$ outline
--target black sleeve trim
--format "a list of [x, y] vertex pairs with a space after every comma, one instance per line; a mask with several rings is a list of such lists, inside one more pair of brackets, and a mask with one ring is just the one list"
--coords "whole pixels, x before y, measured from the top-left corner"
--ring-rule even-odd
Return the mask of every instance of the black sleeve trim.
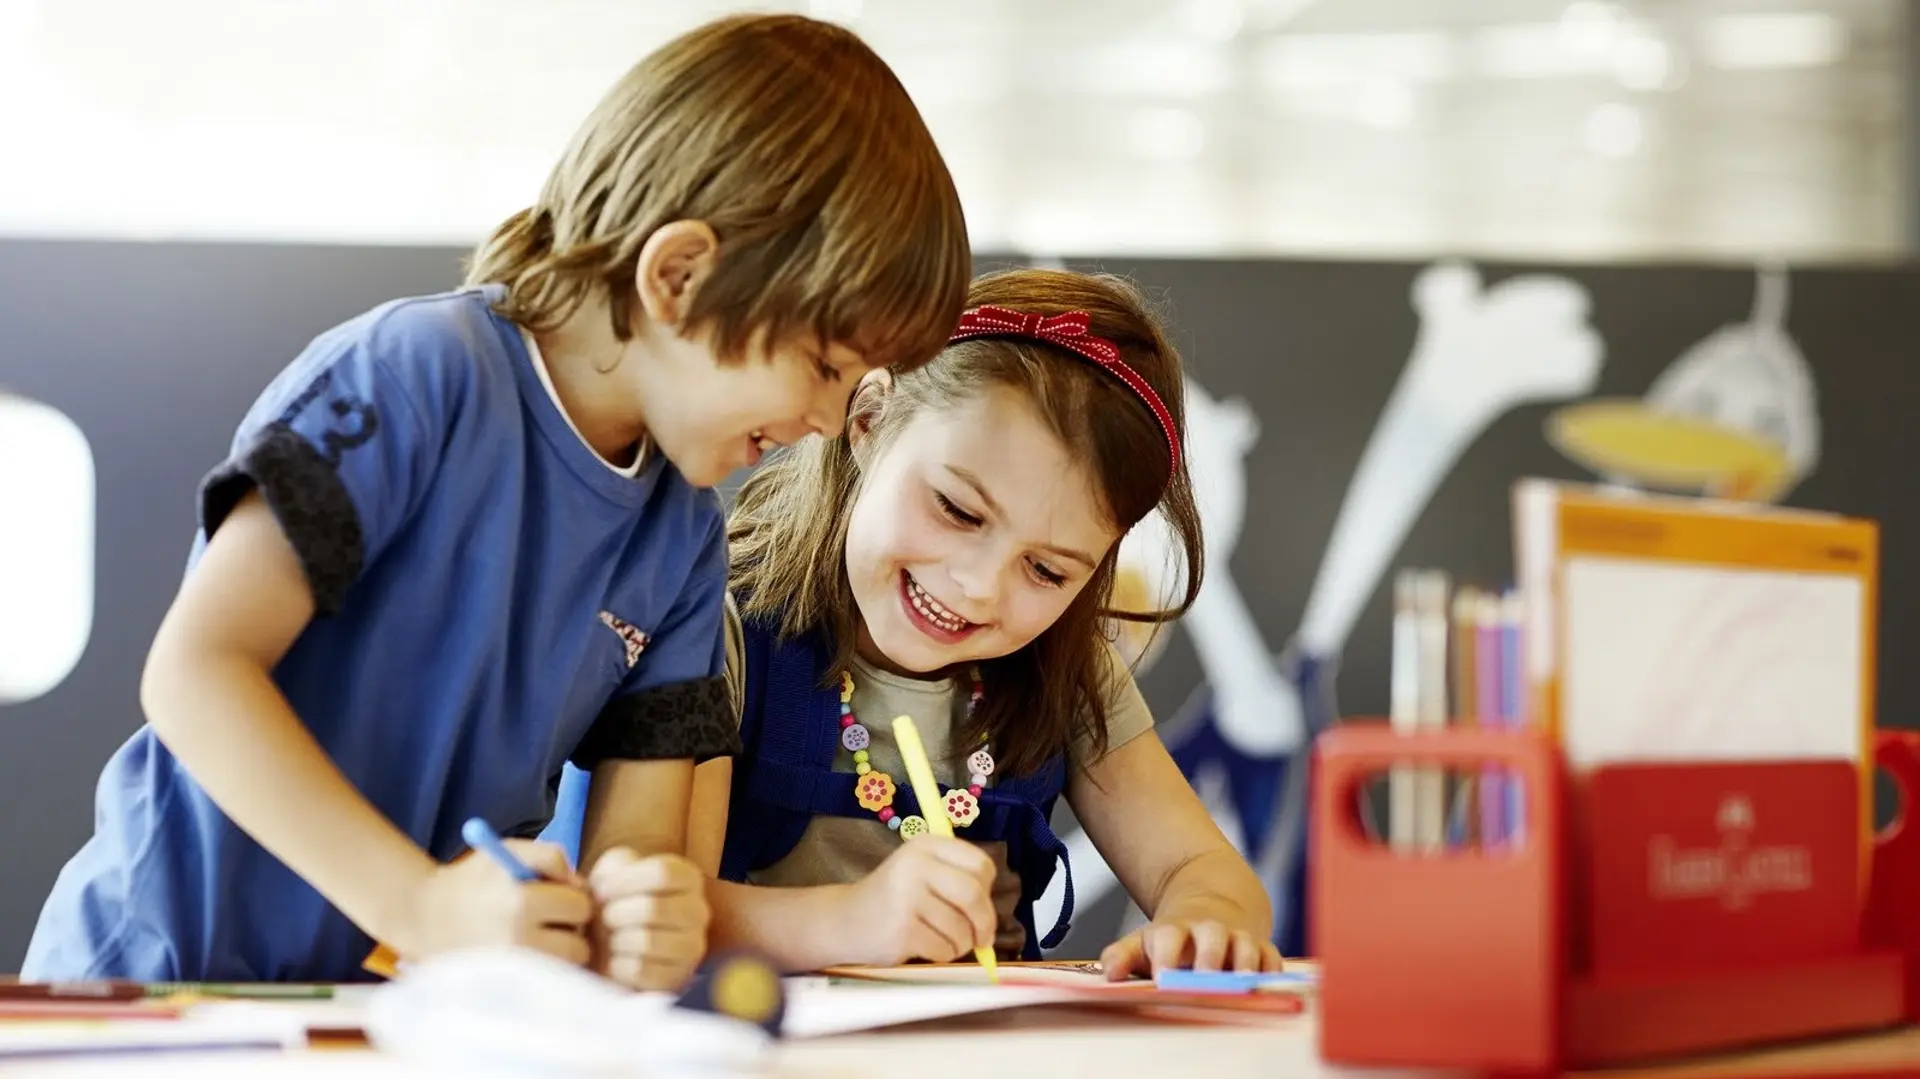
[[572, 762], [585, 770], [611, 760], [654, 760], [691, 758], [696, 762], [739, 754], [741, 745], [727, 684], [724, 677], [710, 677], [662, 686], [612, 700], [601, 713], [572, 755]]
[[318, 616], [337, 614], [348, 588], [360, 574], [366, 550], [358, 512], [338, 472], [310, 442], [285, 425], [263, 427], [239, 453], [208, 475], [201, 485], [201, 524], [209, 539], [247, 491], [257, 486], [298, 556], [312, 591]]

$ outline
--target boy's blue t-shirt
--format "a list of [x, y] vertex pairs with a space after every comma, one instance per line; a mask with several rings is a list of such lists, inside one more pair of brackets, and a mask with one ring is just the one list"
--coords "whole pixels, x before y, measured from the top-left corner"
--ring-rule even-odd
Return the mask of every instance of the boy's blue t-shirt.
[[[275, 682], [329, 756], [370, 803], [441, 861], [462, 853], [461, 824], [479, 815], [507, 836], [535, 836], [549, 819], [562, 766], [625, 759], [707, 758], [735, 752], [738, 740], [723, 677], [725, 557], [723, 517], [715, 493], [691, 486], [655, 452], [636, 476], [621, 475], [585, 445], [554, 402], [517, 327], [491, 310], [498, 288], [390, 302], [317, 338], [267, 389], [241, 424], [229, 458], [207, 478], [188, 572], [239, 497], [257, 486], [302, 561], [317, 613], [274, 672]], [[97, 788], [95, 834], [63, 870], [43, 911], [22, 972], [29, 979], [116, 977], [144, 980], [357, 981], [373, 942], [310, 886], [235, 826], [144, 724], [109, 760]]]

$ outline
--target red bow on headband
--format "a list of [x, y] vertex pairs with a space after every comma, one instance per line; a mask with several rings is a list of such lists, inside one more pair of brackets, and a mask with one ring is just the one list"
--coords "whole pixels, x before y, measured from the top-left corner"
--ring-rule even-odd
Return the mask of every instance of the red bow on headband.
[[1012, 336], [1041, 341], [1070, 351], [1098, 365], [1120, 379], [1149, 409], [1161, 429], [1168, 448], [1171, 469], [1177, 470], [1180, 459], [1180, 443], [1171, 415], [1154, 389], [1123, 360], [1118, 348], [1108, 340], [1090, 333], [1090, 317], [1084, 312], [1076, 311], [1050, 316], [1021, 312], [992, 305], [983, 305], [963, 312], [949, 343], [984, 336]]

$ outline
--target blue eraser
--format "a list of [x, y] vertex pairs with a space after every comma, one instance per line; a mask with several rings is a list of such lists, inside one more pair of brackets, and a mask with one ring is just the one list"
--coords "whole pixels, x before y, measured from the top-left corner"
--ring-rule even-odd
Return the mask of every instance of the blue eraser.
[[1312, 984], [1312, 976], [1303, 972], [1256, 972], [1164, 970], [1155, 975], [1155, 984], [1159, 989], [1228, 994], [1246, 994], [1269, 988]]

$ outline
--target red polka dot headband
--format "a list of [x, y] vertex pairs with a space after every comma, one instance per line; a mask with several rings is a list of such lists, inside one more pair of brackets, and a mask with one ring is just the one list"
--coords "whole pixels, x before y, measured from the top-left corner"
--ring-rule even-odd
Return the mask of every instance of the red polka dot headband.
[[1063, 348], [1096, 364], [1123, 382], [1147, 407], [1160, 427], [1168, 448], [1172, 470], [1177, 470], [1180, 462], [1180, 442], [1171, 414], [1149, 383], [1126, 363], [1114, 343], [1089, 333], [1090, 319], [1085, 312], [1074, 311], [1052, 316], [1024, 313], [991, 304], [964, 311], [949, 343], [987, 336], [1027, 338]]

